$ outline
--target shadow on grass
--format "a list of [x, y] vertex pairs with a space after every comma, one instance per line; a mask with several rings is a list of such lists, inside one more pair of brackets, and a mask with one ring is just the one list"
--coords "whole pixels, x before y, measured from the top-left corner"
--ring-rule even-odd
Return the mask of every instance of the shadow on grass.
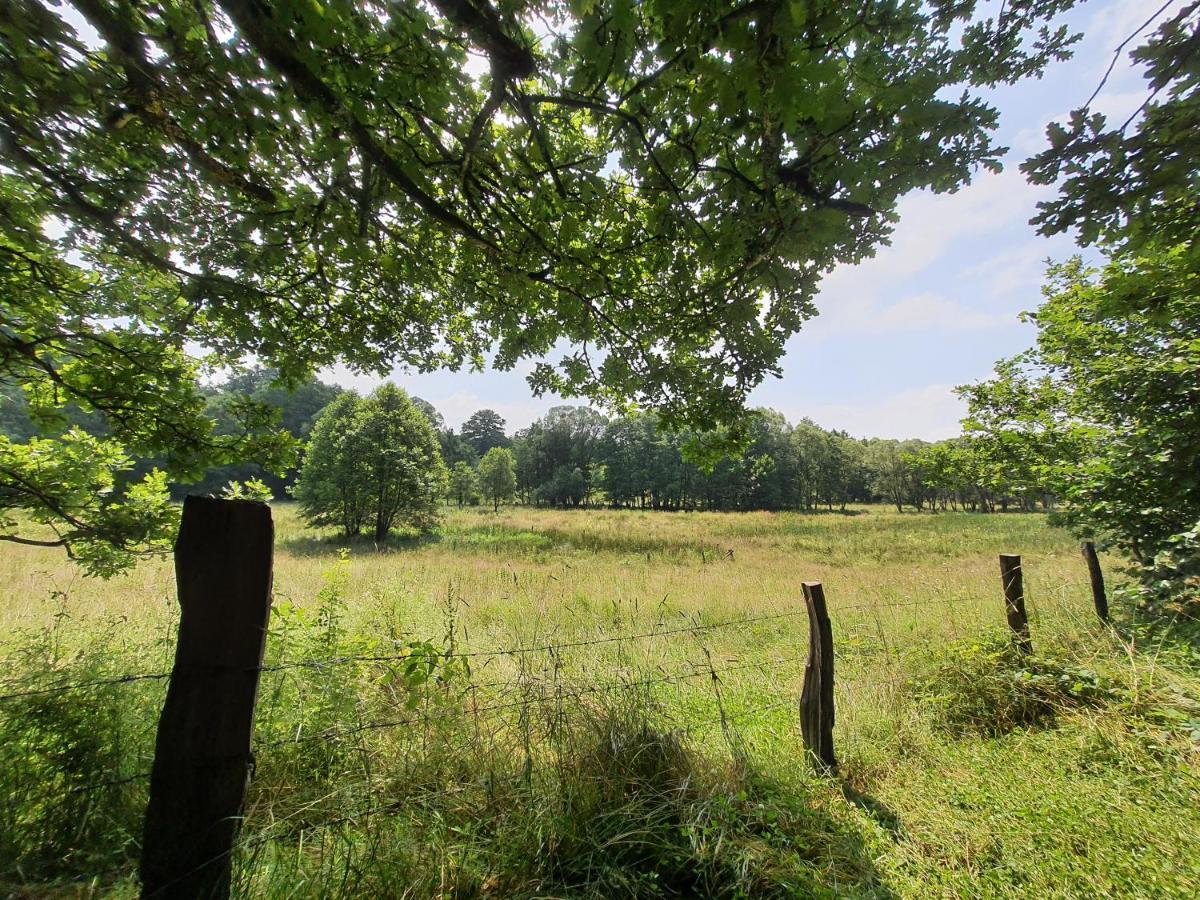
[[905, 831], [902, 821], [897, 814], [882, 802], [856, 788], [849, 781], [841, 781], [841, 788], [842, 796], [851, 804], [860, 809], [897, 839], [904, 837]]
[[1200, 602], [1173, 604], [1159, 608], [1143, 608], [1115, 612], [1111, 627], [1123, 644], [1136, 650], [1142, 654], [1157, 658], [1165, 652], [1170, 655], [1172, 666], [1184, 669], [1195, 674], [1200, 674]]
[[442, 542], [443, 536], [437, 533], [423, 534], [411, 533], [409, 534], [393, 534], [382, 544], [377, 544], [373, 539], [366, 537], [348, 537], [341, 535], [303, 535], [289, 538], [279, 541], [279, 547], [295, 555], [304, 556], [329, 556], [341, 550], [347, 550], [354, 554], [415, 550]]
[[[836, 788], [830, 782], [800, 779], [783, 783], [746, 763], [701, 754], [677, 731], [660, 731], [637, 719], [638, 710], [620, 712], [576, 709], [546, 734], [529, 734], [544, 752], [543, 766], [523, 757], [519, 747], [465, 742], [470, 730], [421, 753], [372, 803], [388, 813], [363, 820], [320, 845], [319, 856], [301, 852], [299, 831], [280, 838], [260, 888], [271, 895], [299, 883], [321, 884], [323, 897], [390, 896], [389, 885], [405, 884], [413, 896], [486, 896], [779, 898], [833, 896], [894, 897], [876, 866], [866, 833], [829, 810], [823, 794]], [[435, 859], [455, 859], [452, 867], [429, 865]]]

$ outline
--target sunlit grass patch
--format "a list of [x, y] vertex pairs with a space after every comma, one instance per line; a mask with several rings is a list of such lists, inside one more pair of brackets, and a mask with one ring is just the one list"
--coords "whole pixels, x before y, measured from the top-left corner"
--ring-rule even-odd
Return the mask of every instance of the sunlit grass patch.
[[[308, 531], [287, 505], [277, 507], [276, 595], [256, 725], [256, 765], [236, 867], [241, 895], [353, 897], [406, 893], [410, 896], [929, 896], [1074, 896], [1137, 893], [1134, 872], [1150, 869], [1145, 895], [1193, 896], [1196, 793], [1200, 661], [1182, 634], [1120, 620], [1113, 630], [1096, 621], [1076, 543], [1037, 515], [913, 515], [861, 508], [855, 515], [699, 514], [593, 510], [450, 510], [438, 535], [375, 546]], [[0, 704], [0, 725], [11, 760], [0, 776], [14, 835], [1, 847], [0, 880], [29, 893], [95, 883], [94, 893], [136, 893], [134, 875], [145, 784], [137, 779], [104, 787], [147, 768], [163, 684], [148, 682], [34, 704]], [[172, 574], [165, 560], [110, 582], [80, 580], [53, 555], [4, 547], [0, 561], [17, 578], [0, 608], [9, 687], [168, 668], [175, 625]], [[796, 716], [808, 643], [803, 580], [823, 581], [835, 631], [838, 779], [819, 776], [805, 759]], [[1022, 553], [1036, 654], [1014, 655], [1006, 634], [997, 553]], [[99, 782], [102, 806], [45, 802], [85, 783]]]

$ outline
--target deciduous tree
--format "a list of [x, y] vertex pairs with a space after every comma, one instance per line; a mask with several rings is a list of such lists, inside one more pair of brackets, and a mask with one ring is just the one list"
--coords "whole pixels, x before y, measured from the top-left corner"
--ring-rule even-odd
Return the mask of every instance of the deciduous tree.
[[479, 487], [486, 498], [493, 503], [494, 510], [498, 511], [500, 503], [511, 499], [515, 491], [516, 483], [512, 450], [502, 447], [493, 447], [484, 456], [479, 465], [478, 476]]
[[465, 462], [459, 461], [451, 468], [449, 476], [449, 491], [451, 496], [455, 498], [459, 507], [475, 498], [478, 487], [478, 482], [475, 470]]
[[351, 536], [370, 523], [376, 543], [382, 543], [399, 522], [424, 532], [436, 524], [439, 500], [445, 495], [447, 476], [432, 426], [402, 390], [386, 383], [364, 399], [338, 398], [318, 421], [295, 492], [306, 518], [314, 524], [338, 524]]
[[[503, 370], [532, 359], [532, 387], [609, 403], [632, 400], [703, 428], [735, 419], [748, 392], [777, 368], [787, 339], [810, 315], [822, 272], [869, 255], [890, 234], [900, 197], [914, 189], [955, 190], [979, 167], [997, 168], [996, 115], [981, 89], [1036, 74], [1068, 48], [1072, 37], [1046, 23], [1074, 0], [1028, 0], [988, 16], [973, 0], [791, 3], [733, 0], [676, 3], [309, 0], [10, 1], [0, 7], [0, 262], [21, 293], [4, 295], [0, 351], [15, 380], [31, 385], [41, 407], [67, 396], [118, 419], [110, 459], [171, 453], [181, 472], [229, 453], [271, 461], [280, 454], [263, 443], [222, 443], [197, 416], [202, 407], [182, 348], [190, 342], [230, 359], [252, 354], [290, 383], [330, 363], [383, 372], [400, 363], [422, 371], [492, 362]], [[48, 487], [12, 453], [1, 485], [13, 502], [65, 522]], [[111, 515], [109, 525], [73, 531], [125, 541]]]

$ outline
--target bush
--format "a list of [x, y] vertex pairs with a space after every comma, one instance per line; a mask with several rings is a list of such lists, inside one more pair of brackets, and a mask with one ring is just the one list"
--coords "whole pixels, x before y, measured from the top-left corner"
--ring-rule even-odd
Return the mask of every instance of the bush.
[[112, 655], [85, 653], [62, 655], [54, 628], [34, 636], [14, 665], [16, 676], [5, 685], [8, 693], [47, 691], [0, 702], [0, 878], [21, 882], [41, 882], [86, 876], [108, 881], [128, 872], [137, 860], [148, 781], [144, 776], [150, 767], [155, 712], [161, 704], [162, 683], [115, 684], [55, 693], [56, 685], [113, 678]]

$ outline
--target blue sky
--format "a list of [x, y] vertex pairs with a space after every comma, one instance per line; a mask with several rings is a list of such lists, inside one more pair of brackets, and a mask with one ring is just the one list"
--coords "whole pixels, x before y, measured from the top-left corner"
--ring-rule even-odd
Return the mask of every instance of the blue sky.
[[[1018, 321], [1019, 312], [1037, 307], [1045, 259], [1068, 257], [1075, 249], [1070, 237], [1043, 238], [1028, 223], [1045, 191], [1026, 184], [1017, 164], [1043, 147], [1045, 125], [1082, 105], [1100, 82], [1117, 46], [1160, 5], [1159, 0], [1090, 0], [1062, 20], [1085, 33], [1072, 60], [1052, 66], [1043, 79], [993, 92], [989, 99], [1001, 111], [1000, 144], [1011, 147], [1002, 175], [979, 174], [973, 184], [952, 195], [912, 194], [900, 203], [900, 222], [890, 245], [861, 265], [840, 268], [827, 277], [817, 302], [820, 315], [789, 341], [780, 378], [767, 381], [752, 394], [752, 405], [774, 407], [794, 422], [806, 416], [825, 427], [842, 428], [857, 436], [944, 438], [956, 434], [963, 409], [952, 388], [987, 376], [996, 360], [1030, 346], [1034, 329]], [[410, 374], [397, 370], [391, 380], [434, 404], [455, 428], [476, 409], [489, 406], [506, 418], [510, 431], [529, 424], [562, 398], [534, 398], [522, 374], [527, 368], [510, 372]], [[1145, 97], [1140, 76], [1122, 58], [1091, 108], [1112, 117], [1128, 117]], [[367, 390], [378, 380], [330, 370], [322, 377]]]

